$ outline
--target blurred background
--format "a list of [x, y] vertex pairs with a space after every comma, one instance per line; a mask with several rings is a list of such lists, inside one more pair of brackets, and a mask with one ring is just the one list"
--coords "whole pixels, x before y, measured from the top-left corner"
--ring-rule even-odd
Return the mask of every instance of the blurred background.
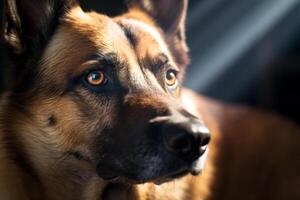
[[[248, 105], [277, 112], [300, 123], [300, 0], [190, 0], [186, 26], [187, 32], [187, 41], [190, 49], [191, 63], [187, 71], [185, 86], [193, 89], [202, 94], [228, 103]], [[125, 8], [124, 0], [81, 0], [82, 7], [113, 15], [121, 12]]]
[[187, 38], [190, 50], [192, 61], [187, 71], [186, 86], [192, 88], [205, 95], [232, 103], [239, 104], [246, 104], [275, 111], [300, 122], [300, 4], [299, 0], [219, 0], [190, 0], [187, 21]]

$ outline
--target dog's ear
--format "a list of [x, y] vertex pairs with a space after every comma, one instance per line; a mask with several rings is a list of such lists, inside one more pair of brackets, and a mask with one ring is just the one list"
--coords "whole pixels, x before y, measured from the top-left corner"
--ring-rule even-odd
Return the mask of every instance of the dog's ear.
[[3, 0], [6, 1], [6, 25], [5, 36], [8, 44], [12, 47], [15, 52], [19, 54], [28, 53], [34, 56], [41, 53], [46, 42], [51, 36], [55, 30], [55, 26], [59, 23], [59, 18], [63, 15], [73, 6], [77, 5], [77, 2], [74, 0]]
[[149, 15], [155, 19], [158, 24], [159, 24], [166, 34], [171, 35], [175, 34], [179, 31], [184, 31], [184, 26], [185, 20], [188, 1], [186, 0], [133, 0], [129, 1], [129, 6], [134, 7], [134, 6], [138, 6], [148, 13]]
[[4, 4], [3, 27], [2, 31], [3, 47], [6, 54], [5, 67], [1, 70], [6, 72], [5, 75], [6, 79], [5, 81], [6, 89], [12, 90], [12, 88], [18, 88], [22, 90], [27, 87], [26, 84], [30, 85], [36, 72], [35, 68], [48, 42], [58, 26], [61, 20], [60, 19], [74, 6], [78, 5], [75, 0], [3, 0]]
[[160, 27], [163, 31], [166, 37], [166, 39], [179, 65], [185, 66], [189, 62], [188, 51], [185, 39], [185, 22], [188, 3], [188, 0], [129, 0], [128, 2], [129, 6], [134, 8], [138, 7], [151, 16], [154, 20]]

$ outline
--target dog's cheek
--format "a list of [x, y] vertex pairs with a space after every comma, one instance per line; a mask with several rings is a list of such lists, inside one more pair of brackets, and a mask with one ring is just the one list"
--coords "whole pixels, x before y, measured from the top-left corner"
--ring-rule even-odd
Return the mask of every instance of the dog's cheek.
[[49, 146], [46, 148], [59, 148], [60, 152], [65, 152], [70, 151], [78, 146], [85, 146], [89, 138], [87, 132], [90, 128], [88, 123], [84, 123], [77, 105], [73, 103], [70, 99], [66, 98], [62, 98], [60, 99], [54, 99], [50, 102], [40, 101], [39, 106], [35, 108], [37, 114], [36, 118], [39, 122], [40, 126], [43, 131], [45, 136], [49, 142]]

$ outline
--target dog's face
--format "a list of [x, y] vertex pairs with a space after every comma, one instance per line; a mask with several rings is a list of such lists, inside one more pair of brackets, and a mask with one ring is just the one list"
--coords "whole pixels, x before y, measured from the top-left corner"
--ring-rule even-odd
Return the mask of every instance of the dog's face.
[[[84, 12], [76, 3], [68, 1], [48, 1], [44, 3], [32, 0], [16, 2], [16, 10], [21, 22], [15, 24], [15, 29], [20, 28], [22, 33], [16, 34], [17, 31], [7, 30], [7, 38], [11, 38], [14, 33], [20, 47], [15, 54], [21, 61], [13, 74], [17, 77], [17, 81], [12, 80], [13, 84], [9, 101], [14, 114], [14, 132], [18, 132], [18, 142], [30, 158], [28, 163], [41, 166], [42, 170], [48, 172], [52, 170], [73, 174], [77, 177], [96, 174], [104, 180], [117, 180], [136, 183], [151, 181], [163, 182], [190, 172], [197, 174], [200, 170], [198, 164], [209, 140], [209, 133], [201, 122], [182, 108], [178, 99], [184, 70], [187, 60], [187, 52], [184, 41], [183, 27], [186, 5], [185, 1], [170, 1], [170, 5], [161, 5], [170, 9], [171, 15], [158, 13], [159, 1], [147, 1], [150, 5], [145, 5], [143, 1], [138, 1], [128, 4], [128, 11], [116, 17], [109, 17], [101, 14]], [[26, 14], [26, 9], [34, 9]]]

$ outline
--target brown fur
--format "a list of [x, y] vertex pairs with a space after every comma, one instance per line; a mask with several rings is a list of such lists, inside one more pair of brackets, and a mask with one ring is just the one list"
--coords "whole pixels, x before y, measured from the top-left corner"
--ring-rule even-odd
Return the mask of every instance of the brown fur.
[[[107, 187], [107, 183], [99, 179], [90, 164], [91, 151], [88, 147], [97, 134], [94, 130], [100, 127], [111, 127], [114, 116], [114, 104], [105, 104], [85, 89], [78, 87], [75, 95], [65, 95], [70, 89], [69, 82], [85, 71], [100, 63], [89, 62], [90, 56], [96, 52], [103, 54], [113, 54], [113, 59], [118, 63], [119, 71], [128, 70], [131, 77], [123, 77], [123, 85], [128, 85], [127, 80], [133, 81], [134, 90], [138, 91], [147, 89], [148, 82], [151, 81], [155, 89], [164, 92], [154, 75], [150, 72], [151, 68], [160, 63], [161, 56], [167, 57], [171, 66], [177, 67], [176, 61], [165, 43], [162, 31], [156, 24], [152, 18], [143, 11], [133, 8], [127, 13], [113, 19], [97, 13], [84, 13], [79, 6], [74, 6], [64, 16], [44, 50], [39, 61], [35, 63], [35, 57], [30, 54], [28, 63], [15, 64], [22, 71], [19, 76], [20, 80], [12, 80], [11, 88], [2, 96], [2, 103], [0, 123], [1, 127], [1, 163], [1, 177], [0, 192], [3, 199], [96, 199], [101, 199], [103, 189]], [[145, 114], [145, 118], [152, 112], [166, 112], [162, 106], [171, 102], [162, 103], [163, 95], [150, 93], [137, 96], [129, 96], [127, 99], [130, 109], [123, 112], [136, 114], [133, 119]], [[26, 45], [20, 37], [18, 44], [8, 38], [20, 36], [7, 29], [7, 42], [11, 47], [18, 46], [17, 50], [13, 52], [15, 57], [26, 57]], [[18, 89], [23, 83], [23, 77], [27, 76], [26, 72], [34, 71], [34, 80], [24, 79], [26, 85], [30, 81], [30, 86], [19, 93]], [[134, 41], [129, 41], [120, 25], [134, 30]], [[8, 14], [17, 13], [19, 8], [12, 7]], [[28, 66], [28, 71], [21, 69], [31, 62], [36, 68]], [[32, 30], [38, 30], [41, 25], [37, 24]], [[16, 21], [12, 28], [17, 27], [20, 22]], [[148, 79], [141, 75], [143, 73], [148, 74]], [[139, 65], [145, 69], [142, 73]], [[94, 114], [88, 111], [99, 111]], [[148, 108], [149, 112], [145, 112], [144, 108]], [[178, 96], [178, 91], [173, 95]], [[134, 46], [129, 42], [135, 42]], [[118, 100], [112, 98], [112, 102]], [[101, 111], [102, 106], [106, 109]], [[143, 30], [145, 27], [149, 32]], [[139, 110], [134, 107], [143, 108]], [[17, 17], [13, 16], [12, 21]], [[181, 63], [182, 67], [185, 63]]]
[[[2, 199], [47, 199], [51, 200], [62, 199], [101, 199], [105, 200], [114, 199], [150, 200], [161, 199], [167, 200], [218, 199], [251, 199], [255, 193], [256, 199], [277, 199], [269, 192], [264, 194], [256, 181], [260, 181], [267, 172], [273, 172], [276, 185], [270, 184], [266, 179], [262, 180], [268, 191], [276, 187], [279, 196], [286, 194], [281, 170], [290, 170], [289, 179], [293, 184], [288, 184], [290, 199], [298, 196], [293, 187], [299, 185], [296, 170], [300, 164], [294, 159], [298, 154], [296, 147], [298, 139], [297, 128], [284, 120], [261, 113], [252, 112], [244, 109], [239, 110], [209, 103], [193, 94], [184, 92], [183, 97], [195, 100], [182, 105], [196, 105], [189, 110], [204, 119], [214, 134], [206, 170], [201, 177], [196, 178], [189, 176], [158, 186], [151, 183], [136, 185], [106, 182], [99, 178], [92, 164], [95, 160], [93, 156], [95, 143], [101, 130], [115, 127], [116, 119], [124, 123], [119, 129], [135, 128], [146, 119], [156, 116], [183, 110], [179, 101], [180, 91], [179, 87], [174, 91], [166, 92], [155, 74], [157, 67], [167, 58], [170, 66], [180, 71], [178, 82], [182, 82], [184, 68], [188, 61], [185, 43], [183, 22], [186, 8], [186, 1], [180, 1], [182, 9], [174, 26], [169, 27], [162, 23], [160, 14], [152, 11], [152, 6], [132, 7], [125, 14], [112, 18], [96, 13], [85, 13], [75, 3], [60, 20], [58, 26], [40, 52], [41, 56], [31, 53], [27, 55], [29, 47], [24, 44], [18, 44], [20, 48], [14, 53], [17, 58], [27, 58], [26, 63], [16, 63], [17, 73], [12, 85], [2, 97], [0, 119], [0, 163], [0, 193]], [[109, 102], [84, 88], [69, 83], [81, 74], [99, 64], [90, 58], [94, 53], [109, 54], [120, 75], [120, 88], [132, 92], [121, 100], [126, 108], [119, 107], [120, 99], [114, 95]], [[289, 127], [290, 133], [285, 135], [285, 141], [281, 136], [279, 127]], [[242, 137], [238, 134], [245, 127], [252, 127], [245, 133], [249, 137]], [[254, 162], [244, 159], [244, 154], [253, 157]], [[273, 151], [269, 151], [274, 143], [278, 144]], [[281, 161], [273, 163], [273, 157]], [[258, 165], [267, 159], [266, 165]], [[248, 164], [253, 168], [245, 169]], [[242, 120], [235, 126], [236, 120]], [[292, 159], [293, 165], [287, 163]], [[254, 152], [253, 146], [258, 146]], [[227, 158], [233, 159], [228, 162]]]

